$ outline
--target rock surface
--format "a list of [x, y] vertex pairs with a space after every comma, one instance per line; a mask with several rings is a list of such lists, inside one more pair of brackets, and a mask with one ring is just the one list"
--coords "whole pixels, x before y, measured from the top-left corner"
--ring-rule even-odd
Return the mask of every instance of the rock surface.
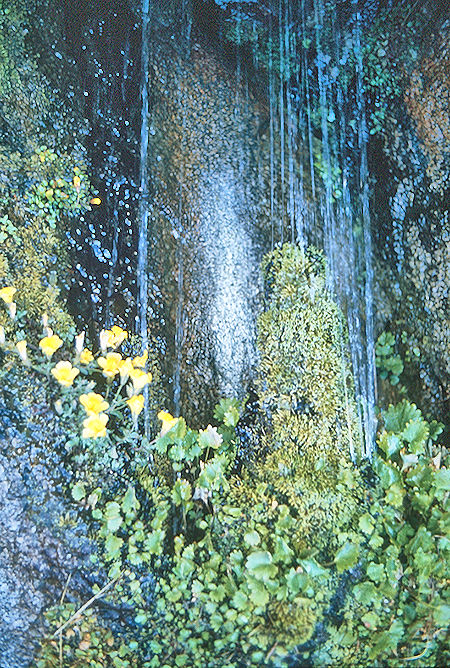
[[32, 665], [34, 650], [44, 632], [43, 614], [48, 607], [59, 600], [69, 575], [74, 575], [71, 586], [85, 588], [78, 574], [83, 560], [88, 554], [88, 544], [83, 534], [83, 524], [75, 528], [61, 526], [61, 518], [70, 509], [64, 494], [67, 478], [61, 459], [62, 434], [58, 432], [51, 414], [43, 402], [42, 390], [25, 375], [16, 374], [9, 388], [3, 384], [0, 400], [0, 668], [23, 668]]

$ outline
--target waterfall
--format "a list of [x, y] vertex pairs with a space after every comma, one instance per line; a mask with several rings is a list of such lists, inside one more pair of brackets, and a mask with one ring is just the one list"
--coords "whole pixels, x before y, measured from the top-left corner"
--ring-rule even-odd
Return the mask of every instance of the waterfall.
[[362, 397], [364, 421], [365, 451], [365, 456], [371, 458], [374, 446], [374, 440], [376, 428], [375, 410], [376, 377], [373, 315], [373, 276], [371, 231], [367, 153], [367, 139], [368, 133], [366, 119], [365, 104], [363, 84], [363, 73], [360, 28], [361, 16], [357, 11], [355, 18], [355, 49], [357, 74], [356, 97], [358, 113], [358, 142], [360, 157], [359, 182], [360, 192], [360, 206], [363, 229], [363, 264], [365, 271], [364, 294], [365, 326], [365, 368], [360, 371], [365, 374], [364, 383], [364, 392]]
[[[364, 437], [364, 456], [370, 458], [373, 452], [375, 429], [375, 376], [372, 249], [367, 152], [367, 124], [364, 104], [363, 57], [360, 33], [361, 15], [355, 10], [342, 21], [335, 6], [332, 10], [323, 0], [302, 1], [297, 8], [284, 0], [278, 0], [268, 19], [268, 63], [267, 72], [269, 119], [270, 212], [272, 245], [283, 241], [283, 231], [289, 233], [290, 224], [292, 240], [302, 244], [318, 244], [324, 248], [328, 267], [327, 278], [329, 287], [336, 295], [346, 315], [349, 334], [349, 351], [343, 350], [343, 356], [349, 354], [352, 364], [360, 427]], [[354, 74], [354, 93], [345, 97], [345, 89], [339, 78], [341, 66]], [[296, 65], [299, 69], [296, 96], [291, 94]], [[305, 194], [304, 173], [309, 180], [309, 197]], [[277, 227], [274, 218], [281, 220], [280, 233], [273, 235]]]
[[[149, 62], [149, 38], [150, 0], [142, 0], [142, 39], [141, 62], [141, 97], [142, 101], [141, 116], [139, 188], [138, 226], [137, 288], [138, 296], [136, 323], [138, 332], [141, 338], [141, 347], [142, 351], [148, 350], [148, 245], [149, 189], [148, 160], [149, 126], [149, 101], [148, 84]], [[145, 403], [144, 408], [144, 416], [145, 434], [149, 435], [149, 420], [148, 387], [146, 386], [143, 391]]]
[[147, 321], [148, 301], [148, 232], [149, 198], [148, 153], [149, 123], [149, 105], [148, 82], [149, 60], [149, 41], [150, 0], [142, 0], [142, 36], [141, 69], [141, 98], [142, 102], [141, 117], [140, 156], [140, 168], [139, 181], [140, 185], [139, 202], [139, 232], [137, 268], [138, 299], [137, 318], [137, 329], [141, 338], [143, 351], [148, 348], [148, 325]]

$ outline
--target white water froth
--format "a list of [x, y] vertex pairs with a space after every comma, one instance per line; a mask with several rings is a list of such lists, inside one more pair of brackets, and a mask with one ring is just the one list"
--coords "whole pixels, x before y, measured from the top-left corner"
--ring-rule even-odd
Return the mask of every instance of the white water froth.
[[208, 324], [212, 335], [217, 378], [219, 390], [224, 396], [240, 396], [256, 362], [255, 304], [260, 288], [260, 281], [257, 255], [252, 238], [251, 219], [240, 201], [239, 189], [233, 169], [225, 169], [210, 176], [203, 185], [204, 201], [200, 223], [200, 233], [203, 240], [205, 270], [209, 276], [208, 284], [212, 292], [208, 316]]

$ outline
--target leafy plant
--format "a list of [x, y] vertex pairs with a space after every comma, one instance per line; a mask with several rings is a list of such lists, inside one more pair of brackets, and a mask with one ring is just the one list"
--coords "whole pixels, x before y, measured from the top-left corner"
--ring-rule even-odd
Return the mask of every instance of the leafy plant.
[[[377, 475], [376, 486], [369, 496], [369, 506], [359, 519], [359, 535], [365, 536], [365, 544], [360, 554], [363, 577], [354, 585], [347, 601], [342, 627], [331, 626], [330, 635], [334, 643], [345, 634], [364, 645], [362, 665], [380, 665], [399, 666], [406, 660], [422, 660], [421, 665], [445, 665], [448, 661], [447, 638], [450, 609], [447, 584], [449, 575], [449, 548], [448, 502], [450, 487], [450, 475], [446, 453], [437, 443], [443, 428], [442, 424], [425, 420], [421, 412], [414, 404], [404, 400], [382, 412], [384, 426], [378, 438], [379, 451], [372, 466]], [[338, 648], [327, 652], [330, 657], [343, 656]], [[323, 660], [326, 653], [319, 651], [317, 658]]]
[[404, 365], [400, 355], [395, 353], [395, 348], [396, 344], [394, 335], [390, 332], [382, 332], [377, 340], [375, 349], [376, 359], [376, 364], [381, 379], [388, 379], [391, 385], [397, 385], [399, 382], [399, 378], [404, 369]]

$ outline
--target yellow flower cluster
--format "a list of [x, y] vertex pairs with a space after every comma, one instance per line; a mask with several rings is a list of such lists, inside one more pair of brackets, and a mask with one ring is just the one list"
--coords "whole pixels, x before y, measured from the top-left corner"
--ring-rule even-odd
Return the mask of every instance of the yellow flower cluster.
[[109, 379], [113, 379], [120, 371], [120, 365], [122, 361], [122, 356], [118, 353], [109, 353], [104, 357], [100, 357], [98, 360], [98, 365], [102, 368], [104, 376]]
[[79, 401], [85, 410], [88, 416], [83, 422], [82, 438], [92, 438], [94, 439], [106, 436], [106, 425], [110, 417], [103, 412], [109, 408], [109, 403], [104, 399], [102, 395], [92, 392], [80, 395]]
[[137, 393], [152, 381], [152, 376], [150, 372], [145, 372], [140, 369], [134, 369], [130, 372], [130, 376], [132, 383], [133, 389], [133, 393]]
[[148, 353], [132, 360], [128, 357], [123, 359], [120, 353], [110, 352], [103, 356], [98, 358], [98, 365], [101, 367], [103, 375], [108, 379], [112, 380], [115, 376], [120, 375], [121, 383], [124, 385], [129, 378], [132, 384], [129, 386], [128, 391], [133, 394], [139, 393], [142, 389], [152, 381], [152, 373], [146, 372], [140, 368], [135, 368], [145, 365]]
[[[98, 358], [97, 363], [106, 379], [110, 382], [120, 374], [120, 390], [129, 380], [126, 403], [136, 425], [138, 417], [144, 408], [145, 400], [141, 390], [151, 382], [152, 376], [145, 368], [149, 354], [145, 350], [141, 356], [123, 358], [119, 352], [107, 352], [108, 348], [116, 349], [128, 336], [128, 332], [115, 325], [109, 330], [103, 330], [100, 335], [100, 345], [104, 354]], [[79, 396], [79, 402], [84, 409], [87, 417], [83, 421], [82, 437], [95, 439], [106, 436], [109, 417], [105, 412], [111, 407], [108, 401], [100, 394], [92, 391]], [[68, 388], [72, 386], [76, 377], [80, 374], [80, 370], [68, 360], [63, 360], [54, 365], [50, 372], [60, 385]], [[43, 354], [50, 360], [56, 351], [62, 347], [64, 341], [49, 328], [47, 314], [43, 314], [42, 321], [45, 335], [39, 342], [39, 347]], [[84, 347], [85, 331], [75, 336], [75, 362], [86, 366], [95, 360], [94, 354], [88, 349]], [[16, 292], [15, 288], [9, 286], [0, 289], [0, 298], [10, 307], [14, 305], [13, 298]], [[27, 340], [22, 340], [15, 343], [15, 348], [23, 363], [30, 366], [27, 349]], [[55, 409], [59, 415], [63, 413], [63, 403], [59, 398], [55, 403]], [[0, 325], [0, 345], [5, 345], [5, 328]], [[174, 424], [177, 420], [169, 416], [169, 423], [166, 417], [162, 427], [167, 429], [168, 423]], [[80, 185], [74, 178], [74, 185]]]

